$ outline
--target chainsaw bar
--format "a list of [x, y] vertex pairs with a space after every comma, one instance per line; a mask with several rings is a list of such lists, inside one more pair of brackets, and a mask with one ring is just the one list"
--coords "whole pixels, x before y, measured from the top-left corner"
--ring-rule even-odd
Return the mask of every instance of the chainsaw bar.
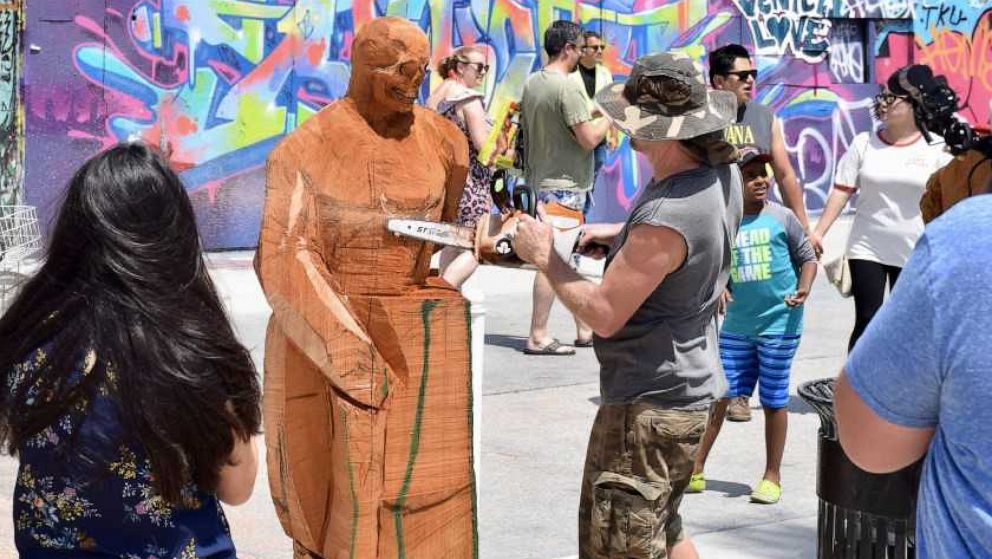
[[461, 226], [445, 223], [403, 219], [388, 219], [387, 224], [387, 229], [396, 234], [443, 245], [471, 249], [475, 247], [475, 228]]

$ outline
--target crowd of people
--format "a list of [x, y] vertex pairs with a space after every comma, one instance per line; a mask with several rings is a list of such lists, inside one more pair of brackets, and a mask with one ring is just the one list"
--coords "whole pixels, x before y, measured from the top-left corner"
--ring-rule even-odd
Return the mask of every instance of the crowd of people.
[[[725, 419], [750, 420], [750, 398], [757, 386], [765, 420], [766, 468], [750, 494], [753, 502], [774, 505], [782, 496], [781, 467], [787, 431], [791, 363], [802, 338], [803, 311], [815, 278], [824, 238], [855, 193], [858, 199], [846, 252], [856, 317], [847, 364], [837, 383], [837, 417], [842, 445], [856, 463], [870, 471], [894, 471], [926, 456], [918, 518], [917, 557], [980, 557], [992, 551], [992, 469], [985, 463], [992, 446], [982, 427], [991, 422], [988, 342], [992, 196], [966, 200], [950, 212], [931, 183], [952, 160], [939, 142], [928, 142], [920, 129], [920, 114], [935, 76], [923, 66], [904, 67], [890, 77], [874, 101], [880, 129], [860, 133], [836, 166], [834, 186], [816, 226], [808, 220], [800, 180], [789, 161], [781, 121], [753, 98], [759, 71], [742, 45], [725, 45], [708, 53], [709, 71], [683, 53], [657, 53], [638, 58], [626, 80], [617, 83], [603, 63], [604, 37], [569, 21], [555, 21], [544, 33], [545, 64], [526, 80], [520, 102], [522, 180], [545, 206], [557, 204], [586, 215], [606, 156], [624, 136], [649, 165], [652, 175], [622, 223], [584, 224], [577, 250], [589, 255], [608, 245], [604, 275], [598, 283], [585, 278], [554, 250], [554, 229], [540, 217], [521, 216], [512, 240], [517, 256], [536, 267], [531, 324], [524, 353], [561, 357], [592, 346], [599, 363], [602, 403], [591, 428], [578, 510], [580, 557], [699, 557], [678, 512], [685, 493], [706, 491], [705, 467]], [[20, 460], [14, 507], [17, 545], [22, 557], [49, 557], [53, 548], [75, 556], [236, 557], [219, 502], [242, 504], [251, 494], [258, 466], [254, 437], [261, 431], [260, 386], [250, 355], [235, 339], [204, 265], [190, 202], [178, 177], [152, 149], [133, 143], [116, 146], [91, 159], [74, 175], [54, 228], [46, 261], [0, 320], [0, 443]], [[493, 169], [478, 158], [493, 130], [480, 88], [490, 69], [486, 48], [469, 45], [454, 50], [435, 69], [442, 79], [425, 104], [456, 126], [467, 142], [468, 168], [453, 217], [470, 228], [492, 210]], [[439, 275], [451, 286], [461, 287], [479, 265], [471, 249], [448, 247], [441, 250]], [[575, 316], [575, 342], [566, 345], [549, 333], [548, 317], [556, 298]], [[924, 231], [921, 203], [926, 214], [948, 213]], [[631, 512], [623, 524], [606, 517], [622, 507]], [[777, 184], [783, 205], [771, 200]]]

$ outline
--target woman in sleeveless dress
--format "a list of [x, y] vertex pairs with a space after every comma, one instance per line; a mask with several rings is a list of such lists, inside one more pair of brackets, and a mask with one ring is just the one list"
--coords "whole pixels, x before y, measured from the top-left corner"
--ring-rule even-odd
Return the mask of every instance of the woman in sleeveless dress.
[[[459, 127], [469, 140], [470, 171], [458, 208], [458, 225], [474, 227], [482, 215], [490, 212], [492, 205], [490, 190], [492, 169], [484, 165], [478, 160], [478, 156], [492, 128], [487, 115], [483, 95], [475, 89], [481, 85], [489, 68], [484, 50], [478, 46], [462, 46], [440, 62], [438, 71], [444, 80], [428, 99], [427, 106], [453, 122]], [[476, 269], [478, 264], [471, 250], [447, 247], [441, 251], [440, 266], [442, 278], [455, 287], [460, 287]]]

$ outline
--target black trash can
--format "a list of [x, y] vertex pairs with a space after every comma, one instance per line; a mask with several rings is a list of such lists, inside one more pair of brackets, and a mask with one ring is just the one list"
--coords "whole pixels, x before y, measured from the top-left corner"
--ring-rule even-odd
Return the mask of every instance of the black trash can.
[[922, 460], [902, 470], [887, 474], [873, 474], [860, 469], [849, 460], [838, 441], [833, 408], [833, 391], [834, 379], [821, 379], [802, 384], [798, 389], [799, 396], [816, 410], [821, 420], [818, 441], [817, 492], [819, 500], [817, 542], [817, 559], [915, 559], [915, 512]]

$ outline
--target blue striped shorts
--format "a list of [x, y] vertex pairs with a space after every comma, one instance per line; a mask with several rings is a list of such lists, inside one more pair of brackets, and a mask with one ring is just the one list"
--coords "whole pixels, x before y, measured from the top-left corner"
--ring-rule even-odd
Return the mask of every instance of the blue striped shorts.
[[777, 334], [752, 336], [721, 332], [719, 342], [721, 359], [728, 383], [726, 398], [742, 396], [750, 397], [760, 380], [759, 395], [762, 406], [771, 409], [778, 409], [787, 407], [789, 399], [789, 380], [792, 361], [800, 342], [800, 334], [786, 335]]

